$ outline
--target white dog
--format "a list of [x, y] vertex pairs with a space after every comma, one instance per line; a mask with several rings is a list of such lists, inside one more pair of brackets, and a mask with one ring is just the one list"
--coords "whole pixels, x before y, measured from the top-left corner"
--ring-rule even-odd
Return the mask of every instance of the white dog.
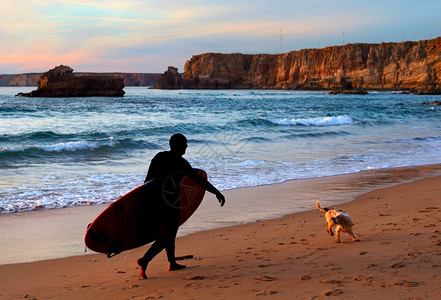
[[355, 226], [351, 219], [349, 215], [344, 211], [340, 209], [336, 208], [324, 208], [320, 207], [319, 201], [317, 201], [316, 205], [319, 210], [326, 212], [325, 216], [327, 223], [327, 231], [331, 237], [334, 234], [331, 227], [336, 226], [335, 233], [335, 242], [340, 244], [340, 231], [345, 232], [349, 234], [353, 241], [359, 241], [354, 235], [352, 230], [352, 226]]

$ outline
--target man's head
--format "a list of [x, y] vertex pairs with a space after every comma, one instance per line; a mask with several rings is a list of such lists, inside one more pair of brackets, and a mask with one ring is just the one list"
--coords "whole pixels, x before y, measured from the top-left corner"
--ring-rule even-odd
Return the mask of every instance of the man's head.
[[186, 137], [182, 134], [178, 133], [172, 135], [169, 141], [169, 143], [171, 151], [181, 155], [185, 154], [186, 148], [188, 147], [187, 145], [187, 141]]

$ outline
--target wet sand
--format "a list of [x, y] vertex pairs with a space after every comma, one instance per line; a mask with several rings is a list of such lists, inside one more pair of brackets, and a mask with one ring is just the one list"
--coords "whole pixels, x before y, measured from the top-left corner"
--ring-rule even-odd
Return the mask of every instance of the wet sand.
[[[263, 219], [242, 225], [208, 230], [177, 238], [177, 255], [195, 255], [192, 259], [185, 260], [186, 269], [169, 273], [165, 253], [159, 254], [150, 264], [147, 271], [148, 280], [139, 279], [136, 261], [148, 247], [125, 252], [110, 259], [102, 254], [81, 255], [33, 262], [0, 265], [0, 299], [175, 299], [252, 299], [266, 297], [277, 299], [322, 299], [337, 295], [342, 299], [437, 299], [441, 297], [439, 286], [441, 279], [441, 179], [438, 166], [425, 166], [342, 176], [284, 183], [253, 188], [226, 191], [227, 205], [248, 199], [272, 205], [280, 200], [301, 197], [308, 189], [315, 187], [316, 192], [309, 190], [303, 210], [314, 209], [270, 220]], [[84, 235], [84, 220], [95, 217], [103, 208], [98, 206], [59, 210], [55, 217], [53, 212], [37, 212], [1, 218], [2, 236], [7, 232], [11, 235], [24, 223], [31, 226], [26, 234], [33, 240], [40, 240], [43, 250], [46, 243], [44, 229], [66, 223], [71, 230], [66, 231], [61, 238], [69, 245], [77, 231]], [[338, 206], [348, 212], [356, 224], [354, 232], [361, 242], [352, 242], [347, 234], [342, 233], [342, 244], [337, 244], [326, 232], [324, 213], [312, 208], [319, 199], [323, 207], [349, 201]], [[13, 240], [3, 239], [0, 253], [11, 253], [12, 244], [21, 244], [20, 237]], [[22, 249], [31, 259], [37, 250], [33, 245], [28, 245]], [[210, 194], [204, 202], [217, 203]], [[214, 210], [222, 212], [222, 208], [213, 205]], [[13, 253], [19, 260], [21, 253]], [[362, 191], [367, 193], [354, 197]]]

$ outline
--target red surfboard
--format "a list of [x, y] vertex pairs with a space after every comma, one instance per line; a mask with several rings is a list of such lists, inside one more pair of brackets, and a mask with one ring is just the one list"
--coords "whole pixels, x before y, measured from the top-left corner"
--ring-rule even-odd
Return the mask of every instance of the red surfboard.
[[[111, 257], [123, 251], [132, 249], [150, 243], [157, 239], [161, 231], [162, 227], [161, 221], [157, 217], [157, 207], [158, 199], [152, 199], [158, 194], [155, 190], [154, 179], [129, 192], [111, 204], [89, 225], [85, 235], [85, 243], [88, 248], [96, 252], [104, 253]], [[185, 175], [180, 183], [179, 194], [179, 198], [173, 197], [180, 200], [173, 203], [168, 203], [165, 195], [161, 201], [163, 200], [174, 209], [179, 209], [181, 225], [194, 213], [200, 204], [206, 191]], [[194, 169], [199, 175], [207, 179], [207, 175], [205, 171], [198, 169]], [[163, 195], [167, 193], [163, 191]]]

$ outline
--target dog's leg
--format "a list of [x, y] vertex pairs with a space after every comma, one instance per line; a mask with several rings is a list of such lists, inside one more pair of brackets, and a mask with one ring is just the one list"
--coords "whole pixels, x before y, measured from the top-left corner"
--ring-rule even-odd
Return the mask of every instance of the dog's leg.
[[356, 238], [352, 230], [349, 230], [348, 233], [354, 242], [355, 241], [359, 241], [360, 240]]
[[340, 239], [340, 233], [342, 229], [343, 228], [339, 225], [337, 225], [337, 227], [335, 231], [335, 241], [336, 243], [340, 243], [341, 242]]
[[327, 231], [330, 236], [333, 236], [334, 234], [332, 230], [332, 228], [333, 224], [329, 223], [327, 223]]

